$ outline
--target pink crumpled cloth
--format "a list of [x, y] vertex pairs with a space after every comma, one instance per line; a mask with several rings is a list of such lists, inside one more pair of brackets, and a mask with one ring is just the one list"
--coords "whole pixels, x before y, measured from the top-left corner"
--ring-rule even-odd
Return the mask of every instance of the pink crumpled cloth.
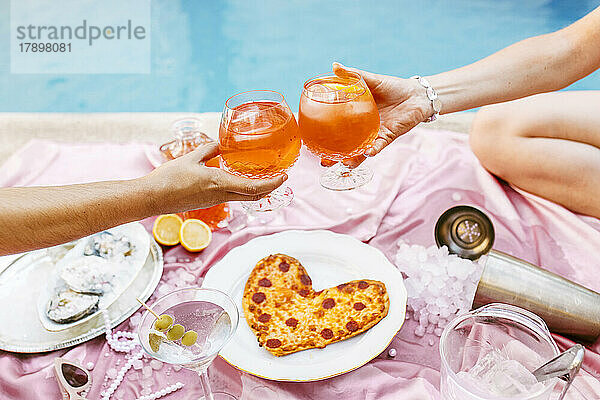
[[[154, 296], [178, 287], [201, 282], [206, 270], [230, 250], [254, 237], [288, 229], [326, 229], [354, 236], [380, 249], [393, 261], [399, 239], [427, 246], [434, 244], [433, 233], [434, 224], [443, 211], [457, 204], [473, 205], [485, 211], [493, 221], [496, 231], [495, 248], [539, 265], [600, 292], [600, 278], [597, 272], [597, 261], [600, 257], [600, 223], [598, 219], [577, 215], [553, 203], [516, 190], [496, 179], [484, 170], [469, 149], [466, 134], [417, 128], [392, 144], [382, 154], [366, 162], [375, 170], [374, 180], [365, 187], [350, 192], [333, 192], [322, 189], [318, 183], [320, 168], [315, 158], [305, 152], [290, 172], [288, 183], [295, 191], [295, 201], [267, 223], [252, 222], [250, 226], [233, 234], [224, 229], [214, 233], [212, 245], [198, 255], [193, 255], [178, 247], [165, 250], [165, 273]], [[387, 350], [365, 366], [343, 375], [318, 382], [304, 383], [281, 383], [266, 380], [238, 371], [220, 359], [215, 360], [209, 371], [213, 390], [229, 392], [241, 399], [271, 400], [292, 398], [307, 399], [343, 398], [348, 399], [440, 399], [438, 338], [432, 335], [419, 338], [414, 335], [415, 322], [407, 321], [390, 345], [398, 354], [392, 359], [387, 357]], [[153, 169], [144, 154], [152, 144], [63, 144], [34, 140], [0, 167], [0, 186], [50, 185], [86, 182], [102, 179], [125, 179], [143, 175]], [[20, 355], [0, 352], [0, 391], [2, 399], [59, 399], [59, 393], [52, 373], [52, 360], [58, 356], [96, 364], [92, 372], [95, 383], [87, 398], [98, 399], [102, 390], [105, 373], [112, 368], [120, 369], [124, 362], [122, 356], [110, 350], [103, 336], [70, 349], [37, 355]], [[178, 381], [185, 382], [185, 387], [164, 399], [196, 399], [202, 396], [199, 380], [193, 373], [183, 370], [176, 372], [166, 365], [154, 373], [154, 391]], [[600, 399], [600, 342], [588, 347], [584, 373], [577, 379], [582, 391], [591, 399]], [[134, 399], [141, 395], [141, 371], [131, 369], [114, 395], [115, 399]], [[566, 338], [554, 336], [562, 349], [572, 344]], [[134, 330], [130, 319], [115, 329]], [[150, 218], [143, 223], [150, 229], [152, 222]]]

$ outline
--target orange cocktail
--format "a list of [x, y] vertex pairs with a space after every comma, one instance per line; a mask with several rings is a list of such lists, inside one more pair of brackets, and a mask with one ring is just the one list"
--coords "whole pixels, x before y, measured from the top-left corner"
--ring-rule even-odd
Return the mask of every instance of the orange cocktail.
[[[380, 122], [377, 107], [367, 86], [359, 74], [347, 71], [340, 76], [331, 73], [320, 75], [307, 81], [304, 85], [300, 101], [299, 116], [299, 127], [301, 138], [309, 150], [324, 160], [340, 162], [362, 154], [373, 142], [377, 136]], [[336, 190], [351, 189], [365, 183], [370, 179], [370, 175], [357, 178], [352, 176], [353, 172], [340, 165], [335, 171], [336, 176], [329, 176], [329, 181], [320, 180], [324, 187]], [[342, 184], [340, 180], [347, 181]]]
[[[222, 164], [225, 169], [234, 174], [254, 179], [271, 178], [282, 174], [293, 165], [298, 157], [301, 143], [295, 118], [289, 107], [281, 94], [271, 91], [260, 90], [241, 93], [227, 100], [220, 125], [219, 136]], [[279, 190], [266, 198], [255, 203], [251, 208], [257, 211], [266, 211], [281, 207], [290, 201], [291, 190], [287, 188], [288, 195]], [[279, 204], [279, 195], [284, 195], [283, 203]]]

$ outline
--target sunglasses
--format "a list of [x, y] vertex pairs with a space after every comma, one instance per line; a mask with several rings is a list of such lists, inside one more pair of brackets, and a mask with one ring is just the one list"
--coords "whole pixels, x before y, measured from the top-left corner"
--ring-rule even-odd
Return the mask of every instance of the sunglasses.
[[91, 375], [88, 370], [76, 363], [59, 357], [54, 360], [55, 374], [62, 392], [66, 392], [68, 395], [68, 399], [73, 400], [85, 400], [85, 398], [78, 394], [89, 387], [91, 383]]

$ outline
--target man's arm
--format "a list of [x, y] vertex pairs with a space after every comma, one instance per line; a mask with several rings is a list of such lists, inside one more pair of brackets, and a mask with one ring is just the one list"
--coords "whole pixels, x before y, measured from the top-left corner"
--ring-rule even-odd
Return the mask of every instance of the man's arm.
[[26, 251], [31, 249], [59, 244], [121, 224], [141, 219], [154, 214], [154, 208], [149, 199], [148, 188], [143, 185], [141, 180], [129, 180], [54, 187], [5, 188], [0, 190], [0, 254], [6, 254]]
[[214, 157], [219, 149], [217, 145], [206, 145], [187, 155], [166, 163], [148, 175], [138, 179], [52, 187], [21, 187], [0, 189], [0, 255], [16, 253], [63, 243], [125, 223], [159, 214], [180, 212], [192, 209], [204, 208], [228, 201], [255, 200], [264, 196], [282, 184], [286, 177], [280, 177], [268, 180], [254, 180], [233, 176], [220, 169], [205, 167], [200, 162]]

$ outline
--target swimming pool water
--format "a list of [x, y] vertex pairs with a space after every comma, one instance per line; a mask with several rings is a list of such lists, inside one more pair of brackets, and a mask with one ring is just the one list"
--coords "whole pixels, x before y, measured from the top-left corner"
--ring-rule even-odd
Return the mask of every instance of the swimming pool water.
[[[282, 92], [293, 109], [297, 110], [301, 85], [309, 77], [328, 70], [333, 60], [376, 72], [406, 77], [416, 74], [432, 74], [467, 64], [526, 37], [554, 31], [578, 19], [597, 6], [598, 1], [496, 0], [433, 0], [429, 1], [387, 0], [370, 1], [278, 0], [152, 0], [152, 73], [143, 75], [44, 75], [10, 74], [9, 45], [9, 0], [0, 0], [0, 111], [57, 112], [180, 111], [190, 112], [221, 111], [225, 100], [237, 92], [254, 89], [272, 89]], [[600, 72], [595, 73], [574, 85], [569, 89], [600, 89]]]

